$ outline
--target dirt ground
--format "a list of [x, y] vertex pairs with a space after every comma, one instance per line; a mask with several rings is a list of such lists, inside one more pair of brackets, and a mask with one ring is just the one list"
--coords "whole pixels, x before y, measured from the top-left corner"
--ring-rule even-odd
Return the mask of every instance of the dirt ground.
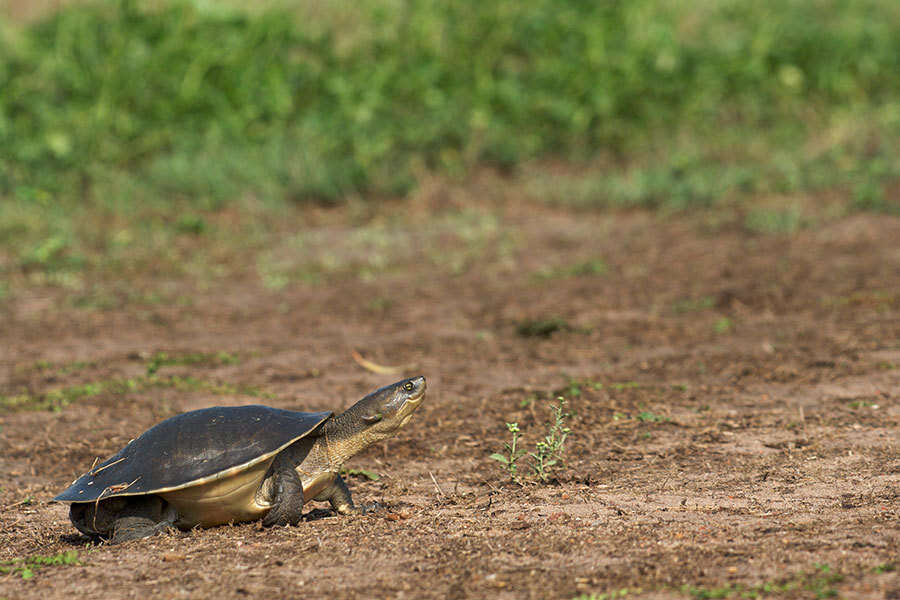
[[[266, 287], [252, 269], [201, 291], [180, 280], [193, 302], [83, 309], [62, 302], [63, 290], [22, 293], [0, 306], [0, 396], [26, 398], [0, 410], [0, 598], [147, 597], [176, 598], [311, 597], [356, 598], [645, 598], [790, 596], [900, 599], [900, 219], [866, 214], [835, 220], [787, 236], [758, 234], [704, 218], [574, 212], [521, 202], [499, 202], [489, 208], [448, 204], [435, 195], [409, 205], [387, 207], [371, 219], [404, 219], [393, 233], [409, 255], [374, 278], [342, 274], [316, 283]], [[405, 374], [425, 374], [430, 389], [423, 407], [398, 436], [355, 457], [349, 467], [377, 473], [381, 478], [348, 477], [356, 501], [384, 506], [370, 516], [339, 517], [312, 502], [308, 519], [297, 527], [264, 529], [253, 523], [171, 534], [114, 546], [92, 543], [71, 528], [65, 506], [49, 502], [77, 476], [162, 418], [205, 406], [263, 403], [293, 409], [338, 410], [402, 375], [373, 373], [353, 361], [353, 350], [382, 365], [407, 365]], [[534, 483], [522, 458], [523, 485], [515, 484], [491, 456], [509, 440], [506, 422], [518, 422], [528, 449], [545, 433], [550, 399], [563, 395], [571, 413], [564, 465], [546, 484]], [[491, 239], [447, 267], [418, 242], [438, 211], [487, 210], [496, 226]], [[316, 220], [296, 215], [293, 231], [319, 233], [338, 253], [357, 225], [339, 208]], [[38, 560], [71, 551], [69, 564], [40, 565]], [[147, 366], [161, 351], [170, 358], [150, 377]], [[160, 278], [160, 274], [137, 272], [135, 280]]]

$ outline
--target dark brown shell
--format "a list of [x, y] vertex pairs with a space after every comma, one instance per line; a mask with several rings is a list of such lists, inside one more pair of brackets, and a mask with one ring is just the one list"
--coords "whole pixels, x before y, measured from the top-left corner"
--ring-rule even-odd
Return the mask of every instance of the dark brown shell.
[[295, 441], [309, 434], [331, 416], [331, 412], [303, 413], [257, 405], [206, 408], [174, 416], [152, 427], [107, 460], [95, 466], [53, 500], [63, 502], [89, 502], [114, 496], [147, 494], [187, 487], [249, 467], [276, 454]]

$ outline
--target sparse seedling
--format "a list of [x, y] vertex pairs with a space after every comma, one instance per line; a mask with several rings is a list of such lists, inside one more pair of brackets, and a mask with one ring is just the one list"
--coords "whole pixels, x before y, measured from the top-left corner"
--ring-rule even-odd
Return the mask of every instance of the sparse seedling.
[[654, 413], [648, 411], [644, 411], [639, 413], [636, 418], [640, 421], [644, 422], [648, 422], [655, 423], [665, 422], [669, 420], [668, 418], [662, 415], [658, 415]]
[[874, 572], [879, 574], [882, 573], [893, 572], [897, 570], [897, 565], [891, 562], [887, 562], [876, 566], [873, 569]]
[[532, 468], [535, 475], [543, 482], [548, 482], [549, 474], [555, 466], [562, 464], [562, 456], [566, 439], [571, 430], [566, 425], [566, 419], [571, 415], [565, 412], [566, 400], [562, 397], [558, 397], [556, 405], [551, 406], [552, 418], [548, 434], [540, 441], [536, 442], [536, 451], [529, 453], [533, 460]]
[[499, 453], [492, 454], [491, 458], [503, 464], [510, 475], [511, 479], [518, 483], [517, 470], [517, 462], [527, 451], [517, 448], [518, 441], [521, 436], [518, 423], [507, 423], [506, 426], [512, 437], [511, 442], [504, 443], [504, 447], [506, 451], [506, 455]]

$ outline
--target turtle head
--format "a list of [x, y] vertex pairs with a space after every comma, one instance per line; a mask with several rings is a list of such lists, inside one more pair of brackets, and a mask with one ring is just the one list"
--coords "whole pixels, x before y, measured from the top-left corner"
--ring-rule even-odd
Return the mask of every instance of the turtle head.
[[388, 437], [406, 424], [423, 400], [426, 389], [426, 382], [424, 376], [419, 376], [400, 381], [370, 393], [350, 409], [359, 419], [360, 429], [378, 437]]
[[323, 430], [326, 450], [331, 468], [336, 470], [350, 458], [372, 444], [386, 439], [392, 436], [411, 419], [414, 412], [423, 401], [426, 388], [425, 377], [419, 376], [400, 381], [370, 393], [343, 413], [325, 422]]

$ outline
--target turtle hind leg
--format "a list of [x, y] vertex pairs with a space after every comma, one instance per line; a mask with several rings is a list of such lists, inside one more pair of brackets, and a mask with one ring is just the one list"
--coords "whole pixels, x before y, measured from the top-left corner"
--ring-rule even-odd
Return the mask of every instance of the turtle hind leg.
[[117, 544], [132, 540], [145, 538], [169, 531], [173, 528], [174, 515], [166, 514], [173, 512], [165, 510], [166, 506], [163, 500], [156, 496], [138, 496], [130, 499], [126, 507], [120, 511], [113, 524], [112, 535], [109, 540], [109, 544]]
[[382, 507], [376, 503], [370, 505], [356, 506], [353, 502], [351, 493], [346, 483], [340, 475], [336, 476], [332, 485], [315, 498], [316, 500], [327, 501], [331, 504], [333, 510], [342, 515], [360, 515], [369, 513], [377, 510]]
[[295, 525], [302, 520], [304, 500], [302, 481], [293, 467], [286, 461], [279, 460], [272, 472], [274, 490], [272, 507], [263, 519], [263, 526], [267, 527], [276, 526]]

